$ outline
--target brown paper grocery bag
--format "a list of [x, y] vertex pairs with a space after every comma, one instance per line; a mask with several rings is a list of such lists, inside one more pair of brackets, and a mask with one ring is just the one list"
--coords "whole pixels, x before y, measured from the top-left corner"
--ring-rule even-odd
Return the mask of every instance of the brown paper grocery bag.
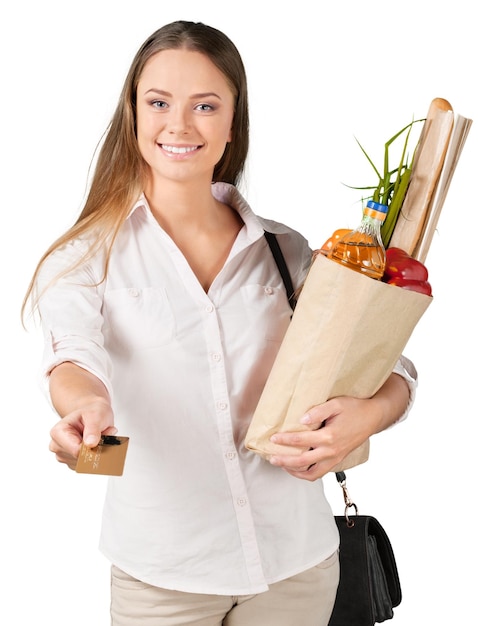
[[[336, 396], [345, 395], [363, 398], [372, 396], [390, 375], [417, 323], [431, 302], [431, 297], [372, 279], [328, 259], [319, 254], [312, 265], [302, 290], [290, 325], [284, 338], [246, 435], [245, 446], [267, 459], [274, 453], [291, 453], [291, 448], [270, 443], [270, 436], [276, 432], [306, 430], [307, 426], [301, 425], [299, 421], [309, 408]], [[368, 460], [369, 447], [367, 442], [348, 456], [334, 471], [345, 470]]]

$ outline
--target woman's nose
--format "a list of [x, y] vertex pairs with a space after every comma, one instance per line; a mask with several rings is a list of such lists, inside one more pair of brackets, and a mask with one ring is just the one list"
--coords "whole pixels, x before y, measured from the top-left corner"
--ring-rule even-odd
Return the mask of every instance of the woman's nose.
[[188, 132], [190, 128], [190, 118], [189, 113], [185, 110], [179, 107], [171, 112], [169, 119], [168, 127], [168, 131], [173, 134], [183, 134]]

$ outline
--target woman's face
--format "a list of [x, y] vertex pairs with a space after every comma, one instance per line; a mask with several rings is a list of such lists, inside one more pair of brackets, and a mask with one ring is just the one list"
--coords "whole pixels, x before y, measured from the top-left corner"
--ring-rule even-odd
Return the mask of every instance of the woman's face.
[[204, 54], [183, 49], [173, 49], [159, 52], [147, 62], [139, 81], [137, 91], [137, 138], [141, 154], [150, 167], [154, 179], [182, 181], [212, 180], [214, 168], [222, 156], [227, 143], [231, 140], [234, 111], [234, 95], [224, 75]]

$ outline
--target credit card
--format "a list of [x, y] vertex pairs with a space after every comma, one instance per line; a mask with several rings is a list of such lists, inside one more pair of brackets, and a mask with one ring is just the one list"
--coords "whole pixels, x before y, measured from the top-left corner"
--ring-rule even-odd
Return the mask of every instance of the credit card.
[[76, 473], [96, 474], [116, 476], [121, 476], [123, 473], [129, 439], [129, 437], [122, 437], [114, 435], [103, 435], [97, 447], [91, 448], [82, 443], [76, 467]]

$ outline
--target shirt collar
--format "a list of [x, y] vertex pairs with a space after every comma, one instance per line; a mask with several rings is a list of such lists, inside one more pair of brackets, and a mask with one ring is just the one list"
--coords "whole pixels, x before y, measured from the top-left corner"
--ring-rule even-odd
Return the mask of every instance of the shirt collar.
[[[239, 213], [245, 225], [246, 237], [252, 243], [264, 235], [264, 226], [261, 220], [252, 210], [249, 204], [234, 185], [223, 182], [217, 182], [212, 184], [212, 192], [215, 199], [228, 205]], [[152, 213], [144, 193], [142, 193], [131, 209], [128, 218], [137, 210], [141, 208], [149, 213]]]

